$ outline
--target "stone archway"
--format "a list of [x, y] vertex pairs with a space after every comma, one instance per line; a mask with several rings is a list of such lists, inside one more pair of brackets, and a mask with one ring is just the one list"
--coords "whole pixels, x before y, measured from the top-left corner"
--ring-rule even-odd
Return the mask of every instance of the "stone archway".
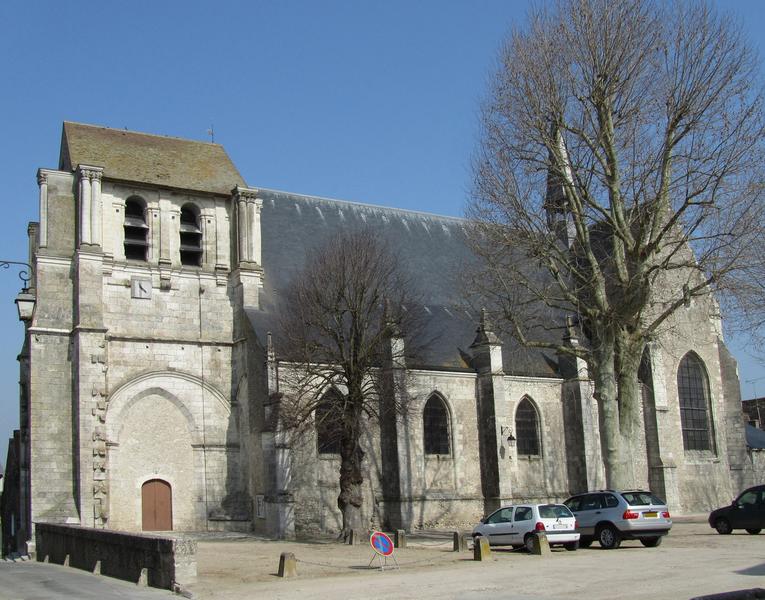
[[204, 529], [211, 505], [220, 500], [214, 494], [225, 483], [227, 454], [226, 435], [230, 418], [230, 405], [216, 389], [192, 375], [173, 371], [144, 373], [130, 380], [115, 390], [109, 398], [105, 421], [105, 432], [108, 455], [107, 479], [108, 483], [109, 528], [139, 532], [143, 527], [142, 489], [145, 482], [162, 479], [171, 489], [172, 529], [178, 531]]

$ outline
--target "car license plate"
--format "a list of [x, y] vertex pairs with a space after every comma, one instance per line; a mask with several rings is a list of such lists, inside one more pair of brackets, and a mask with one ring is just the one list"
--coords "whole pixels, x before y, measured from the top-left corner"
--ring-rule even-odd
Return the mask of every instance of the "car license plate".
[[658, 513], [656, 512], [644, 512], [643, 514], [644, 518], [656, 518], [658, 517]]
[[554, 524], [553, 527], [553, 529], [566, 529], [569, 527], [565, 524]]

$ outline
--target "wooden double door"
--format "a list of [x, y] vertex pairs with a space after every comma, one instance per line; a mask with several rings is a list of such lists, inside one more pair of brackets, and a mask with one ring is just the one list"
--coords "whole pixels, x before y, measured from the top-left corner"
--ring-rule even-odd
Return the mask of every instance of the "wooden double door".
[[142, 529], [145, 531], [169, 531], [173, 529], [172, 522], [172, 490], [170, 484], [163, 480], [157, 479], [147, 481], [143, 484], [141, 493], [142, 501]]

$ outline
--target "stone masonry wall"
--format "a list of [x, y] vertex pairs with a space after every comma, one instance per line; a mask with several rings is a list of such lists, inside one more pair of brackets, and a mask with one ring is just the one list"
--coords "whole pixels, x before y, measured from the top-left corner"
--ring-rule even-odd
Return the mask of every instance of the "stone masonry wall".
[[148, 535], [129, 534], [75, 526], [66, 526], [43, 523], [36, 526], [37, 550], [37, 559], [42, 562], [53, 562], [132, 582], [170, 590], [180, 590], [183, 586], [194, 582], [197, 576], [196, 553], [196, 541]]

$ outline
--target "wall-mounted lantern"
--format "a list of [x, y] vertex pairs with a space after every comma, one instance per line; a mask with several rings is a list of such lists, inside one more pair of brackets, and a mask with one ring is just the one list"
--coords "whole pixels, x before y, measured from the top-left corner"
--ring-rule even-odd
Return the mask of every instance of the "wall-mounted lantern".
[[29, 287], [30, 275], [32, 268], [29, 264], [24, 262], [0, 260], [0, 268], [8, 269], [12, 265], [18, 265], [24, 267], [19, 273], [19, 277], [22, 281], [22, 289], [15, 299], [20, 321], [28, 321], [32, 319], [36, 300], [36, 296], [30, 292]]

